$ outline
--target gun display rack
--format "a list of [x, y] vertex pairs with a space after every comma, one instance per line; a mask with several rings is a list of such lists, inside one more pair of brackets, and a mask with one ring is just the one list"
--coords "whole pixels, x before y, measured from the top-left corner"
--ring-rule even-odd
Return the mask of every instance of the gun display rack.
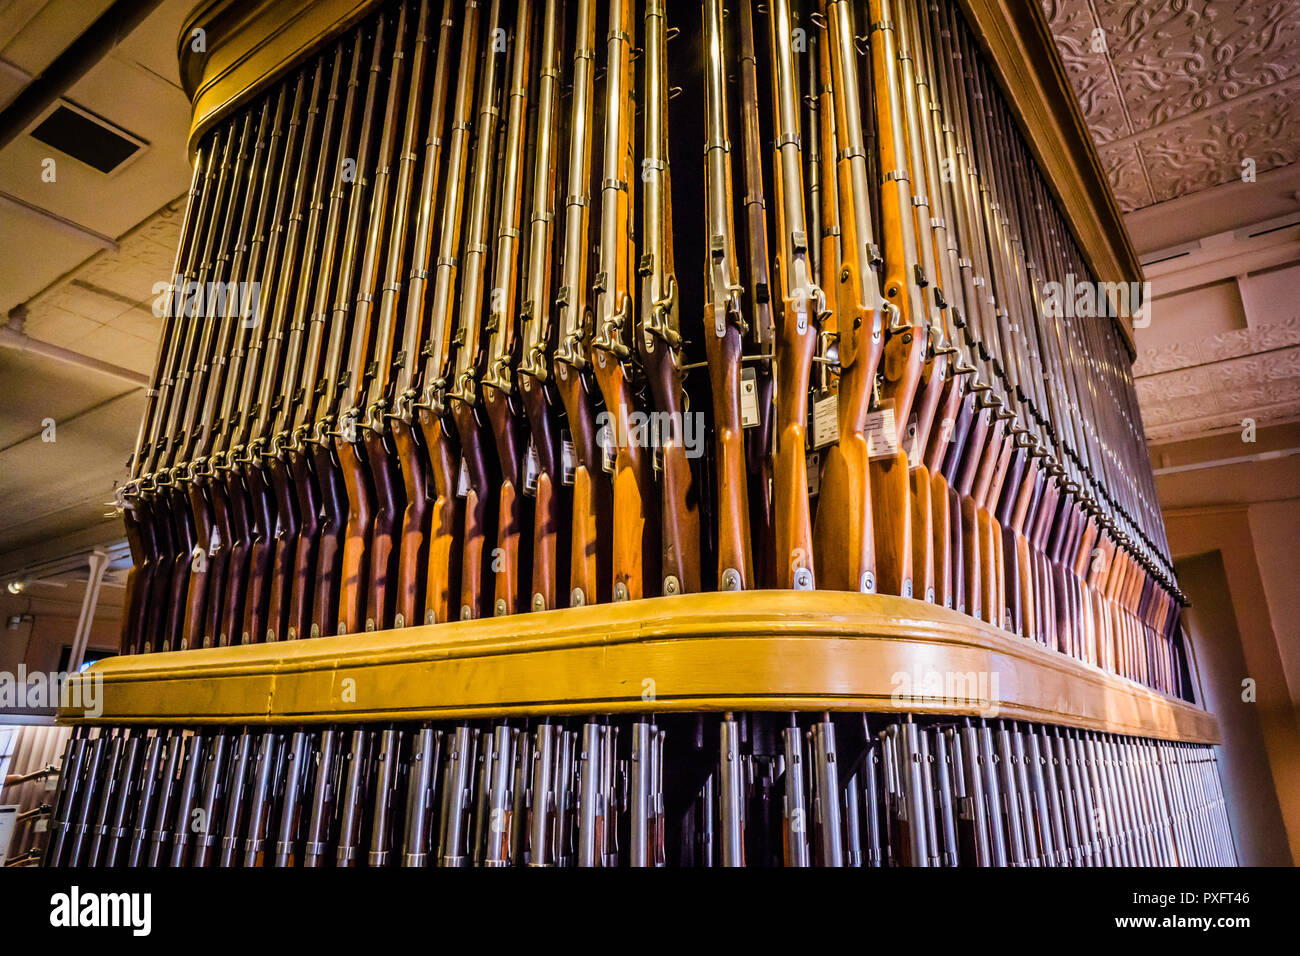
[[[205, 5], [190, 19], [211, 26], [216, 46], [181, 69], [195, 102], [194, 171], [153, 383], [121, 500], [134, 560], [123, 617], [122, 657], [97, 666], [106, 708], [70, 741], [47, 861], [54, 864], [826, 865], [1228, 863], [1235, 858], [1218, 785], [1213, 719], [1196, 707], [1173, 574], [1136, 403], [1124, 319], [1103, 297], [1091, 318], [1050, 308], [1051, 284], [1138, 277], [1110, 199], [1076, 230], [1062, 208], [1077, 209], [1083, 161], [1051, 159], [1006, 103], [980, 3], [824, 0], [645, 0], [388, 0], [371, 3]], [[970, 675], [984, 690], [949, 694], [896, 686], [908, 675]]]

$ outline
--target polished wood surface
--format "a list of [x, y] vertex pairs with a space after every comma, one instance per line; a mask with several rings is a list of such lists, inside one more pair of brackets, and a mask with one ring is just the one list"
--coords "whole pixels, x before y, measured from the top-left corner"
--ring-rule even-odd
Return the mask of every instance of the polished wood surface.
[[[59, 715], [64, 723], [282, 723], [507, 716], [511, 715], [742, 710], [851, 710], [984, 715], [1202, 743], [1219, 741], [1213, 715], [939, 606], [899, 597], [836, 592], [755, 591], [690, 595], [299, 641], [114, 658], [98, 664], [77, 679], [103, 678], [96, 717], [66, 707]], [[938, 679], [950, 699], [922, 696], [923, 683]], [[955, 694], [952, 679], [964, 681], [972, 692]]]

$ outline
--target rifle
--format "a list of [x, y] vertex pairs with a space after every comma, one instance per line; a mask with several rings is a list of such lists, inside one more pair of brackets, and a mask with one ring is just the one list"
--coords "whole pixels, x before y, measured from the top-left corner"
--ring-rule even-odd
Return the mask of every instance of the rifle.
[[411, 759], [408, 777], [403, 838], [402, 865], [408, 867], [423, 867], [428, 865], [435, 807], [434, 799], [441, 752], [442, 731], [435, 731], [429, 724], [424, 724], [414, 732], [411, 747]]
[[785, 760], [782, 822], [783, 864], [788, 867], [806, 867], [811, 865], [807, 834], [808, 815], [806, 805], [806, 786], [804, 764], [803, 737], [795, 716], [791, 713], [789, 725], [782, 730], [783, 754]]
[[453, 366], [451, 313], [461, 250], [461, 232], [465, 201], [465, 182], [473, 118], [473, 104], [478, 63], [479, 4], [466, 6], [458, 74], [460, 78], [454, 103], [441, 228], [425, 358], [420, 399], [413, 403], [432, 472], [434, 497], [431, 508], [424, 622], [446, 622], [459, 616], [462, 505], [456, 488], [459, 451], [446, 411], [445, 391]]
[[92, 823], [88, 826], [89, 846], [84, 857], [79, 861], [74, 861], [73, 866], [80, 862], [92, 867], [98, 865], [104, 839], [107, 834], [109, 817], [115, 793], [124, 785], [121, 778], [122, 768], [123, 747], [128, 731], [122, 730], [112, 735], [108, 752], [104, 758], [103, 778], [104, 783], [97, 799]]
[[378, 732], [378, 743], [373, 770], [373, 794], [370, 804], [371, 818], [368, 866], [379, 867], [388, 865], [396, 831], [397, 795], [403, 790], [405, 766], [402, 757], [403, 732], [391, 726]]
[[596, 19], [595, 0], [578, 0], [574, 60], [561, 286], [556, 297], [558, 327], [552, 369], [566, 414], [572, 449], [573, 478], [569, 605], [574, 607], [609, 600], [608, 570], [611, 558], [608, 537], [598, 530], [609, 527], [609, 489], [602, 475], [601, 459], [603, 452], [597, 438], [587, 354], [592, 333], [588, 300], [588, 249], [590, 225], [590, 182], [592, 171], [592, 137], [588, 125], [593, 115]]
[[[666, 24], [666, 8], [662, 0], [651, 0], [645, 8], [645, 117], [641, 179], [644, 196], [642, 251], [637, 270], [641, 277], [640, 335], [635, 338], [658, 421], [668, 423], [647, 436], [654, 444], [651, 455], [660, 459], [660, 590], [665, 595], [696, 592], [700, 589], [700, 543], [699, 492], [685, 446], [685, 403], [678, 293], [674, 267], [671, 177], [669, 168], [667, 44], [671, 34]], [[724, 505], [738, 535], [744, 535], [747, 553], [747, 512], [739, 421], [739, 342], [735, 349], [732, 421], [717, 418], [720, 468], [726, 439], [731, 459], [726, 475], [737, 479], [731, 487], [719, 481], [719, 496], [737, 499]], [[743, 587], [749, 563], [733, 553], [719, 568], [719, 586], [726, 591]], [[727, 333], [726, 305], [713, 308], [713, 330], [705, 335], [706, 348], [715, 347], [719, 332]], [[738, 307], [730, 318], [738, 340]], [[731, 217], [730, 192], [725, 195], [725, 216]], [[728, 148], [726, 144], [712, 141], [705, 149]], [[726, 269], [731, 270], [735, 255], [734, 244]], [[616, 459], [615, 483], [619, 482]]]
[[[191, 812], [198, 836], [189, 860], [189, 866], [203, 867], [211, 865], [218, 839], [217, 827], [221, 811], [221, 801], [227, 796], [223, 786], [226, 769], [226, 749], [229, 742], [229, 733], [223, 729], [216, 732], [206, 753], [201, 792], [197, 807]], [[183, 854], [185, 845], [178, 838], [177, 851]], [[184, 865], [184, 856], [180, 857], [181, 863], [176, 863], [178, 858], [174, 852], [173, 865]]]
[[[871, 451], [867, 431], [872, 393], [883, 349], [883, 315], [887, 310], [876, 283], [870, 197], [868, 185], [851, 11], [843, 0], [822, 6], [828, 14], [823, 84], [834, 91], [834, 146], [836, 180], [825, 185], [837, 195], [839, 228], [838, 261], [823, 262], [824, 274], [837, 274], [837, 349], [840, 371], [838, 395], [838, 439], [825, 456], [816, 532], [818, 563], [826, 587], [874, 593], [878, 582]], [[879, 518], [882, 523], [901, 519], [907, 529], [910, 514]]]
[[465, 724], [461, 724], [448, 733], [448, 758], [444, 765], [442, 785], [442, 804], [439, 824], [438, 865], [445, 867], [461, 867], [467, 865], [470, 853], [468, 822], [470, 807], [469, 795], [479, 735], [478, 731]]
[[[367, 610], [368, 559], [371, 553], [370, 536], [374, 521], [375, 494], [367, 464], [366, 449], [357, 427], [366, 409], [362, 408], [367, 380], [366, 362], [374, 332], [370, 325], [371, 300], [367, 278], [373, 283], [375, 254], [369, 249], [378, 242], [382, 223], [371, 223], [361, 277], [357, 277], [358, 248], [367, 217], [367, 174], [375, 170], [375, 106], [378, 98], [386, 19], [382, 14], [376, 24], [357, 148], [355, 182], [349, 196], [349, 209], [337, 281], [332, 319], [336, 331], [347, 328], [348, 340], [346, 351], [330, 351], [341, 356], [337, 385], [322, 396], [322, 409], [317, 415], [317, 431], [331, 437], [333, 455], [317, 454], [318, 477], [322, 471], [331, 471], [331, 483], [346, 503], [346, 519], [341, 511], [329, 514], [322, 538], [317, 604], [321, 612], [336, 608], [337, 614], [321, 625], [339, 633], [361, 632]], [[393, 110], [388, 110], [383, 123], [395, 122]], [[358, 291], [355, 306], [352, 300], [355, 287]], [[405, 26], [404, 7], [400, 18]]]
[[[454, 535], [454, 529], [432, 524], [437, 512], [430, 445], [426, 445], [423, 428], [417, 427], [416, 406], [420, 396], [420, 363], [422, 344], [428, 341], [425, 302], [442, 162], [453, 28], [451, 0], [445, 0], [441, 18], [419, 193], [419, 209], [414, 226], [401, 351], [396, 355], [395, 405], [389, 423], [403, 478], [406, 509], [403, 515], [398, 563], [396, 626], [400, 627], [426, 620], [425, 608], [434, 606], [427, 598], [441, 582], [429, 578], [431, 545], [438, 531], [444, 537]], [[416, 126], [412, 125], [413, 110], [408, 110], [408, 125], [404, 133], [404, 156], [413, 152]], [[390, 257], [390, 286], [398, 281], [391, 269], [396, 260]], [[412, 91], [419, 86], [413, 72]]]
[[[199, 732], [189, 737], [189, 744], [183, 756], [173, 798], [175, 806], [167, 808], [171, 812], [172, 827], [165, 835], [170, 837], [170, 846], [166, 847], [159, 840], [157, 860], [151, 859], [150, 866], [162, 865], [163, 855], [170, 848], [170, 864], [173, 868], [183, 866], [188, 857], [188, 848], [191, 834], [204, 828], [194, 812], [207, 750], [205, 733]], [[160, 814], [163, 810], [163, 805], [160, 801]]]
[[311, 742], [309, 733], [300, 727], [292, 732], [287, 746], [282, 752], [283, 764], [281, 774], [283, 781], [283, 793], [276, 832], [274, 866], [279, 867], [293, 866], [298, 858], [299, 836], [302, 820], [302, 790], [308, 782], [309, 760], [311, 753]]
[[331, 827], [334, 817], [334, 804], [339, 789], [342, 764], [339, 754], [339, 743], [342, 731], [335, 729], [326, 729], [321, 731], [316, 753], [316, 766], [313, 778], [311, 807], [304, 836], [302, 863], [304, 867], [321, 867], [328, 851]]
[[[713, 406], [717, 467], [716, 529], [718, 590], [745, 590], [756, 586], [750, 534], [749, 480], [741, 416], [741, 361], [747, 327], [743, 317], [734, 226], [733, 194], [725, 68], [726, 52], [721, 0], [706, 0], [704, 6], [706, 139], [705, 160], [707, 250], [703, 327]], [[743, 847], [727, 843], [735, 836], [724, 813], [722, 865], [740, 865], [734, 861], [743, 857]], [[668, 499], [666, 484], [662, 506], [666, 520], [686, 503]], [[722, 779], [722, 795], [725, 800], [734, 800], [730, 779]], [[646, 195], [647, 236], [651, 235], [651, 196]], [[647, 12], [647, 48], [651, 44], [650, 16]], [[666, 157], [666, 130], [661, 130], [662, 149]], [[663, 63], [651, 63], [657, 73], [667, 70]], [[696, 524], [693, 537], [698, 537], [698, 517], [691, 518]], [[676, 295], [674, 286], [672, 302], [675, 320]], [[747, 2], [742, 17], [750, 16]], [[650, 115], [647, 111], [648, 143]], [[765, 245], [765, 231], [760, 241]]]
[[772, 310], [765, 192], [761, 159], [762, 142], [752, 8], [751, 0], [740, 0], [740, 109], [745, 193], [744, 198], [749, 310], [749, 345], [754, 351], [754, 389], [758, 421], [746, 434], [746, 459], [748, 467], [749, 526], [753, 558], [753, 586], [771, 588], [775, 583], [772, 472], [773, 410], [774, 379], [772, 366], [775, 332]]
[[[493, 613], [500, 616], [526, 609], [529, 603], [521, 604], [521, 541], [525, 520], [522, 497], [525, 493], [524, 459], [521, 450], [514, 375], [518, 315], [515, 311], [520, 283], [518, 273], [524, 173], [525, 133], [532, 47], [533, 8], [530, 0], [521, 0], [517, 3], [513, 58], [510, 77], [505, 137], [502, 146], [501, 190], [491, 295], [484, 332], [488, 334], [481, 395], [496, 452], [500, 484], [496, 509], [497, 525]], [[488, 489], [482, 486], [474, 493], [485, 495]]]
[[239, 840], [248, 790], [249, 768], [255, 758], [255, 738], [249, 730], [245, 729], [235, 738], [226, 776], [226, 800], [224, 809], [221, 841], [217, 865], [221, 867], [235, 866], [238, 858]]
[[[630, 0], [610, 0], [605, 75], [605, 104], [598, 263], [593, 289], [595, 297], [591, 346], [595, 365], [593, 374], [605, 405], [601, 441], [613, 463], [611, 477], [613, 518], [611, 535], [612, 595], [615, 602], [655, 595], [660, 590], [660, 527], [650, 488], [652, 465], [642, 430], [630, 427], [631, 416], [639, 408], [632, 382], [633, 353], [626, 339], [635, 332], [635, 311], [631, 294], [633, 243], [632, 153], [635, 137], [634, 74], [632, 62], [633, 23]], [[676, 490], [682, 485], [680, 477], [671, 479]]]
[[531, 452], [536, 462], [532, 548], [532, 611], [558, 607], [558, 582], [566, 578], [567, 556], [562, 542], [569, 536], [562, 526], [567, 502], [558, 445], [559, 432], [558, 412], [548, 365], [555, 341], [551, 304], [555, 239], [554, 215], [560, 156], [558, 147], [561, 91], [560, 67], [564, 31], [563, 12], [558, 0], [545, 0], [541, 38], [542, 61], [537, 95], [538, 111], [527, 264], [520, 318], [521, 357], [517, 370], [517, 382], [531, 435]]
[[488, 249], [487, 240], [492, 209], [492, 185], [497, 149], [501, 61], [506, 53], [501, 24], [501, 0], [491, 0], [486, 31], [491, 40], [479, 86], [477, 108], [479, 131], [473, 157], [465, 241], [465, 257], [455, 343], [457, 347], [453, 376], [446, 391], [447, 412], [459, 438], [462, 484], [465, 499], [461, 562], [460, 619], [471, 619], [493, 614], [492, 591], [483, 583], [493, 572], [494, 559], [487, 544], [493, 537], [496, 514], [488, 493], [496, 476], [486, 448], [485, 424], [480, 417], [479, 385], [485, 361], [481, 319], [484, 304]]
[[[117, 502], [122, 511], [133, 563], [127, 577], [122, 624], [121, 653], [140, 653], [146, 650], [145, 627], [149, 604], [148, 599], [159, 555], [155, 533], [156, 516], [141, 488], [146, 458], [155, 447], [161, 422], [158, 399], [163, 382], [170, 378], [177, 358], [178, 317], [170, 306], [164, 314], [159, 347], [149, 385], [145, 392], [146, 405], [133, 451], [128, 461], [130, 480], [118, 491]], [[169, 280], [176, 283], [190, 244], [197, 241], [198, 212], [206, 186], [206, 168], [211, 159], [212, 141], [199, 143], [179, 232], [180, 239]], [[174, 289], [167, 290], [167, 303], [174, 302]]]
[[[392, 627], [396, 608], [400, 525], [406, 509], [405, 487], [388, 418], [394, 410], [393, 349], [397, 332], [395, 325], [414, 170], [414, 148], [419, 122], [428, 43], [428, 3], [421, 2], [410, 65], [411, 77], [403, 124], [401, 102], [406, 76], [407, 5], [400, 8], [372, 194], [366, 246], [358, 282], [356, 321], [369, 330], [376, 293], [379, 303], [367, 360], [361, 351], [353, 352], [354, 368], [363, 368], [366, 387], [358, 387], [355, 412], [343, 412], [362, 429], [361, 441], [370, 482], [365, 490], [374, 496], [358, 514], [373, 513], [369, 525], [355, 526], [347, 541], [365, 540], [368, 553], [359, 559], [369, 568], [362, 599], [366, 631]], [[376, 287], [380, 280], [378, 261], [386, 234], [389, 238], [382, 293]], [[394, 183], [390, 174], [401, 133], [401, 158]]]
[[[182, 506], [190, 512], [186, 524], [193, 529], [193, 549], [187, 556], [189, 567], [183, 568], [178, 554], [172, 593], [182, 605], [178, 649], [201, 644], [208, 579], [208, 557], [212, 550], [215, 513], [205, 489], [210, 472], [205, 468], [215, 403], [221, 391], [229, 332], [234, 319], [213, 313], [213, 300], [206, 292], [221, 284], [224, 263], [228, 256], [236, 217], [232, 214], [240, 199], [238, 188], [243, 179], [251, 115], [246, 113], [238, 141], [238, 152], [231, 172], [231, 153], [235, 146], [235, 129], [232, 125], [223, 150], [215, 202], [225, 223], [217, 237], [218, 216], [208, 224], [207, 243], [214, 261], [210, 268], [211, 285], [204, 282], [209, 276], [209, 263], [205, 261], [199, 269], [197, 281], [202, 308], [198, 317], [203, 327], [192, 376], [194, 395], [187, 405], [182, 431], [184, 445], [178, 450], [174, 481], [185, 488], [189, 500]], [[221, 327], [221, 343], [214, 342], [214, 329]], [[183, 581], [185, 598], [180, 598]]]
[[777, 254], [777, 291], [781, 306], [777, 324], [776, 362], [778, 374], [774, 471], [776, 586], [807, 591], [815, 586], [814, 547], [808, 497], [806, 450], [807, 390], [817, 334], [814, 324], [826, 318], [825, 295], [812, 279], [809, 244], [805, 222], [799, 136], [797, 80], [792, 55], [790, 0], [773, 0], [769, 17], [769, 50], [772, 61], [773, 127], [777, 157], [775, 169]]

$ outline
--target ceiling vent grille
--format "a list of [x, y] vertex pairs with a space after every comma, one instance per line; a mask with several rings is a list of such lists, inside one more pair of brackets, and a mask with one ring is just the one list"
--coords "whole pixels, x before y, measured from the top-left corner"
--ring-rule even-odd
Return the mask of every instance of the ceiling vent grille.
[[145, 143], [106, 123], [95, 115], [62, 103], [30, 132], [33, 138], [66, 154], [105, 174], [112, 172], [138, 152]]

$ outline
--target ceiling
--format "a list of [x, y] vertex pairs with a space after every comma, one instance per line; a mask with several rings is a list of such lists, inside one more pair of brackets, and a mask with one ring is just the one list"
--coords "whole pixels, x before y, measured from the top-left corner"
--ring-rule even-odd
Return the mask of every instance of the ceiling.
[[[62, 93], [61, 101], [100, 117], [145, 145], [108, 175], [31, 137], [30, 132], [58, 104], [52, 104], [0, 151], [0, 324], [29, 338], [6, 338], [39, 349], [50, 347], [106, 363], [112, 375], [29, 351], [0, 348], [0, 387], [7, 408], [0, 429], [0, 575], [121, 538], [121, 524], [106, 505], [123, 476], [144, 408], [141, 383], [152, 370], [161, 322], [152, 313], [154, 283], [166, 281], [172, 270], [190, 168], [186, 145], [190, 109], [180, 83], [175, 51], [177, 35], [195, 0], [162, 0], [127, 36]], [[0, 6], [0, 114], [36, 78], [59, 66], [56, 59], [112, 5], [110, 0], [13, 0]], [[54, 442], [43, 440], [44, 422], [55, 420]], [[41, 177], [47, 159], [54, 159], [54, 182]]]
[[[1148, 440], [1159, 444], [1300, 419], [1300, 167], [1294, 165], [1300, 157], [1300, 0], [1042, 0], [1050, 27], [1153, 293], [1149, 327], [1135, 329], [1137, 388]], [[1253, 176], [1245, 176], [1244, 160], [1253, 160]]]
[[1294, 163], [1300, 155], [1300, 8], [1290, 0], [1043, 0], [1044, 10], [1118, 202], [1127, 212], [1240, 178], [1244, 159], [1254, 159], [1256, 173]]

